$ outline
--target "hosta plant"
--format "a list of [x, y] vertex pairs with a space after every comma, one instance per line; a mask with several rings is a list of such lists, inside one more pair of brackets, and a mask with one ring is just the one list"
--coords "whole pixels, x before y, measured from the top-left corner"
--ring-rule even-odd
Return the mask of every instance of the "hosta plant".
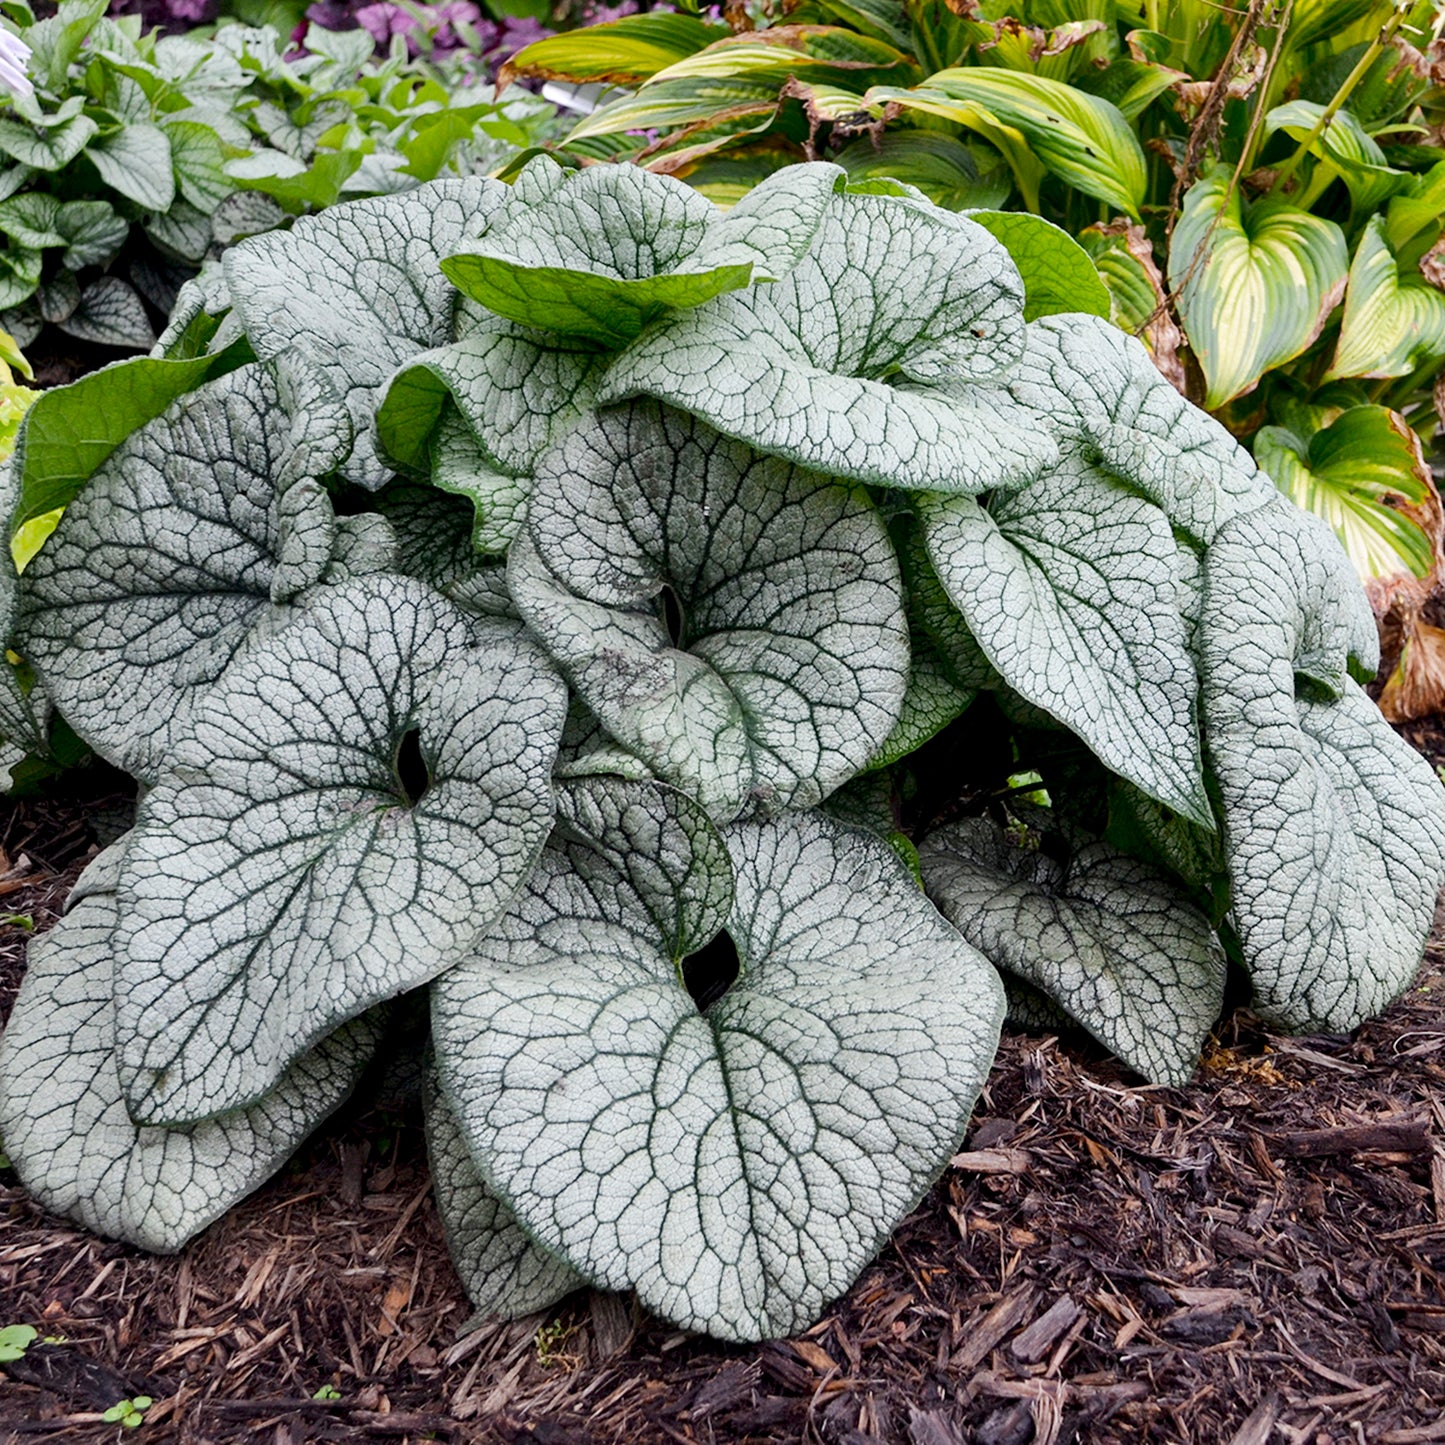
[[12, 527], [65, 507], [59, 527], [0, 597], [7, 640], [24, 665], [5, 674], [9, 736], [32, 746], [53, 713], [143, 786], [134, 829], [89, 865], [58, 927], [38, 941], [0, 1053], [0, 1134], [36, 1199], [110, 1235], [173, 1250], [272, 1170], [394, 1044], [398, 1001], [430, 1001], [424, 1103], [439, 1206], [458, 1269], [482, 1310], [543, 1308], [580, 1284], [629, 1291], [678, 1326], [748, 1340], [804, 1328], [846, 1287], [950, 1158], [987, 1073], [1006, 1003], [1069, 1015], [1150, 1081], [1187, 1081], [1235, 963], [1276, 1028], [1345, 1030], [1382, 1006], [1411, 978], [1445, 870], [1445, 798], [1353, 680], [1375, 661], [1371, 611], [1330, 531], [1292, 508], [1224, 429], [1170, 388], [1142, 348], [1098, 316], [1062, 311], [1047, 227], [957, 217], [897, 184], [853, 185], [831, 164], [789, 168], [725, 214], [678, 182], [619, 165], [568, 171], [539, 158], [515, 182], [453, 181], [339, 207], [228, 251], [221, 283], [188, 290], [157, 355], [111, 368], [35, 404], [7, 476]]

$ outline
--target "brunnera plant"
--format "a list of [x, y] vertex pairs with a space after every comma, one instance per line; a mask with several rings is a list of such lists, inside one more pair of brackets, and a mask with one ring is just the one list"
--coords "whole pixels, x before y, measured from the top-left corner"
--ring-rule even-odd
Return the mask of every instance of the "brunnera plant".
[[512, 184], [466, 179], [337, 207], [229, 250], [221, 278], [188, 287], [159, 349], [39, 399], [5, 478], [11, 526], [64, 509], [59, 526], [21, 576], [1, 578], [3, 730], [15, 746], [43, 749], [54, 716], [143, 786], [135, 827], [89, 866], [57, 927], [38, 940], [0, 1052], [0, 1135], [32, 1195], [95, 1230], [172, 1251], [267, 1176], [394, 1043], [398, 1000], [429, 1001], [424, 1101], [438, 1200], [458, 1269], [480, 1310], [527, 1312], [584, 1283], [625, 1291], [680, 1327], [749, 1340], [802, 1329], [847, 1287], [950, 1157], [986, 1076], [1005, 1009], [1063, 1011], [1151, 1081], [1185, 1082], [1222, 1003], [1228, 960], [1248, 971], [1257, 1009], [1281, 1029], [1349, 1029], [1411, 978], [1445, 871], [1445, 801], [1427, 767], [1386, 726], [1353, 677], [1375, 665], [1374, 621], [1342, 551], [1324, 526], [1296, 511], [1223, 429], [1171, 389], [1140, 346], [1096, 315], [1062, 312], [1071, 242], [1038, 220], [949, 214], [892, 181], [852, 185], [830, 164], [789, 167], [725, 213], [678, 182], [621, 165], [570, 171], [538, 158]]

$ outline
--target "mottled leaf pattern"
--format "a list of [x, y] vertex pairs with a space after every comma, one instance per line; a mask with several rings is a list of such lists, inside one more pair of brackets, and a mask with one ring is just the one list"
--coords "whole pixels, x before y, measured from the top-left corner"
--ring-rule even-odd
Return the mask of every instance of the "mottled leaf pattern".
[[0, 1135], [13, 1165], [34, 1196], [48, 1208], [104, 1235], [160, 1252], [173, 1252], [272, 1174], [312, 1130], [347, 1097], [374, 1051], [380, 1030], [373, 1016], [357, 1019], [296, 1060], [267, 1095], [247, 1108], [183, 1129], [162, 1129], [133, 1124], [126, 1110], [116, 1063], [112, 988], [113, 936], [119, 909], [116, 891], [124, 843], [114, 845], [88, 866], [72, 893], [64, 920], [30, 946], [26, 974], [0, 1046]]
[[1004, 1006], [997, 975], [929, 905], [886, 844], [812, 814], [726, 830], [738, 891], [727, 926], [742, 964], [738, 980], [700, 1014], [642, 900], [604, 858], [550, 848], [514, 909], [471, 959], [436, 984], [433, 1020], [442, 1077], [472, 1151], [532, 1233], [603, 1287], [636, 1288], [645, 1305], [681, 1326], [732, 1339], [757, 1339], [794, 1332], [843, 1291], [929, 1184], [964, 1128], [993, 1052]]
[[380, 576], [329, 589], [292, 625], [231, 669], [206, 697], [144, 802], [127, 852], [121, 890], [117, 1014], [122, 1077], [133, 1115], [148, 1122], [186, 1122], [242, 1106], [266, 1093], [293, 1059], [347, 1019], [434, 976], [461, 954], [525, 879], [552, 823], [550, 775], [565, 710], [564, 690], [536, 649], [506, 623], [476, 624], [418, 581]]
[[[645, 401], [603, 413], [577, 430], [540, 468], [526, 534], [511, 549], [508, 584], [522, 614], [611, 734], [664, 778], [692, 791], [718, 819], [731, 819], [753, 796], [771, 807], [810, 806], [859, 769], [897, 721], [906, 677], [907, 643], [897, 562], [881, 522], [865, 497], [733, 442], [684, 414]], [[676, 607], [683, 636], [669, 631], [668, 605]]]
[[1152, 869], [1100, 843], [1081, 848], [1065, 866], [1041, 851], [1014, 845], [999, 827], [985, 819], [967, 819], [937, 832], [919, 846], [920, 863], [931, 895], [943, 913], [986, 957], [1042, 991], [1149, 1082], [1183, 1084], [1192, 1076], [1203, 1041], [1223, 1007], [1225, 958], [1207, 919], [1191, 906], [1183, 890]]

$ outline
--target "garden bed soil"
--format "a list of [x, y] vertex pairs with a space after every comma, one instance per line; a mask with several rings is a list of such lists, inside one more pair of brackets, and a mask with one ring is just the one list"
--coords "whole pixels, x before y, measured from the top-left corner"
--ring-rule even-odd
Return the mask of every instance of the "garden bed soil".
[[[1088, 1041], [1007, 1033], [963, 1149], [935, 1189], [844, 1299], [805, 1335], [756, 1347], [721, 1346], [644, 1318], [618, 1296], [578, 1295], [543, 1317], [475, 1324], [445, 1253], [416, 1113], [357, 1102], [326, 1127], [279, 1176], [176, 1257], [158, 1258], [95, 1238], [36, 1209], [6, 1172], [0, 1186], [0, 1325], [31, 1323], [48, 1339], [0, 1369], [0, 1441], [115, 1442], [121, 1430], [100, 1417], [122, 1397], [153, 1397], [137, 1444], [348, 1441], [657, 1445], [685, 1442], [900, 1442], [904, 1445], [1202, 1442], [1206, 1445], [1405, 1445], [1445, 1439], [1445, 930], [1438, 927], [1418, 982], [1407, 996], [1352, 1037], [1275, 1039], [1244, 1011], [1231, 1015], [1189, 1088], [1139, 1087]], [[109, 837], [124, 801], [98, 781], [67, 798], [14, 803], [0, 823], [0, 909], [22, 918], [0, 926], [0, 1012], [9, 1008], [30, 930], [48, 926], [98, 834]], [[1445, 731], [1436, 723], [1413, 729], [1417, 743], [1440, 747]]]

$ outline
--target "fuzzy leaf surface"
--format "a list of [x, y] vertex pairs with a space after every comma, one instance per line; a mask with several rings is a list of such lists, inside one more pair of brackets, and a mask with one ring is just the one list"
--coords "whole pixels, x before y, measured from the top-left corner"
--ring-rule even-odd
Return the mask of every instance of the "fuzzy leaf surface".
[[[522, 615], [614, 738], [663, 778], [690, 791], [720, 820], [732, 819], [753, 796], [769, 807], [810, 807], [861, 767], [897, 721], [907, 678], [908, 648], [898, 564], [880, 518], [862, 492], [819, 478], [716, 433], [703, 423], [650, 401], [604, 411], [578, 428], [540, 467], [525, 533], [509, 554], [509, 587]], [[675, 637], [666, 612], [674, 604], [683, 634]]]
[[1224, 955], [1208, 923], [1178, 886], [1150, 868], [1099, 842], [1080, 849], [1066, 866], [1042, 852], [1014, 846], [994, 822], [976, 817], [947, 826], [924, 841], [918, 852], [929, 891], [942, 912], [988, 959], [1044, 992], [1134, 1070], [1153, 1083], [1183, 1084], [1192, 1076], [1204, 1039], [1222, 1010], [1225, 975]]
[[811, 813], [726, 829], [737, 889], [727, 927], [742, 967], [736, 981], [702, 1014], [680, 981], [678, 965], [647, 904], [602, 855], [568, 845], [550, 848], [517, 904], [473, 957], [437, 984], [433, 1019], [442, 1076], [475, 1156], [533, 1234], [604, 1288], [635, 1288], [648, 1307], [680, 1326], [731, 1339], [754, 1340], [791, 1333], [843, 1292], [935, 1176], [962, 1133], [992, 1056], [1004, 1007], [997, 975], [930, 906], [886, 844]]
[[386, 385], [400, 361], [451, 340], [455, 292], [438, 268], [440, 259], [478, 229], [499, 201], [499, 186], [481, 179], [438, 181], [412, 191], [357, 202], [299, 220], [292, 229], [255, 236], [226, 252], [225, 281], [256, 355], [265, 361], [294, 348], [323, 371], [352, 421], [356, 448], [341, 470], [346, 479], [373, 490], [385, 484], [391, 474], [376, 454], [373, 419]]
[[1232, 913], [1255, 989], [1254, 1007], [1272, 1023], [1296, 1031], [1346, 1032], [1377, 1012], [1406, 987], [1417, 968], [1445, 871], [1445, 795], [1427, 763], [1398, 737], [1343, 669], [1353, 623], [1345, 603], [1364, 601], [1337, 543], [1321, 522], [1282, 528], [1278, 514], [1260, 513], [1230, 523], [1207, 556], [1201, 644], [1205, 743], [1220, 794], [1226, 855], [1233, 882]]
[[314, 1128], [348, 1096], [375, 1049], [380, 1030], [374, 1017], [359, 1018], [295, 1061], [268, 1094], [248, 1108], [188, 1128], [162, 1129], [132, 1123], [125, 1106], [116, 1064], [112, 979], [114, 934], [120, 907], [116, 894], [123, 844], [115, 844], [87, 867], [71, 896], [65, 918], [30, 945], [26, 975], [0, 1046], [0, 1124], [7, 1152], [30, 1193], [46, 1207], [99, 1233], [163, 1253], [173, 1252], [270, 1176]]
[[242, 1106], [266, 1093], [295, 1057], [367, 1007], [428, 981], [453, 961], [508, 902], [541, 849], [553, 817], [550, 776], [565, 711], [564, 688], [538, 650], [510, 623], [475, 623], [421, 582], [378, 574], [323, 591], [298, 620], [229, 670], [203, 701], [141, 810], [122, 874], [117, 1010], [122, 1078], [133, 1115], [149, 1122], [186, 1122]]

